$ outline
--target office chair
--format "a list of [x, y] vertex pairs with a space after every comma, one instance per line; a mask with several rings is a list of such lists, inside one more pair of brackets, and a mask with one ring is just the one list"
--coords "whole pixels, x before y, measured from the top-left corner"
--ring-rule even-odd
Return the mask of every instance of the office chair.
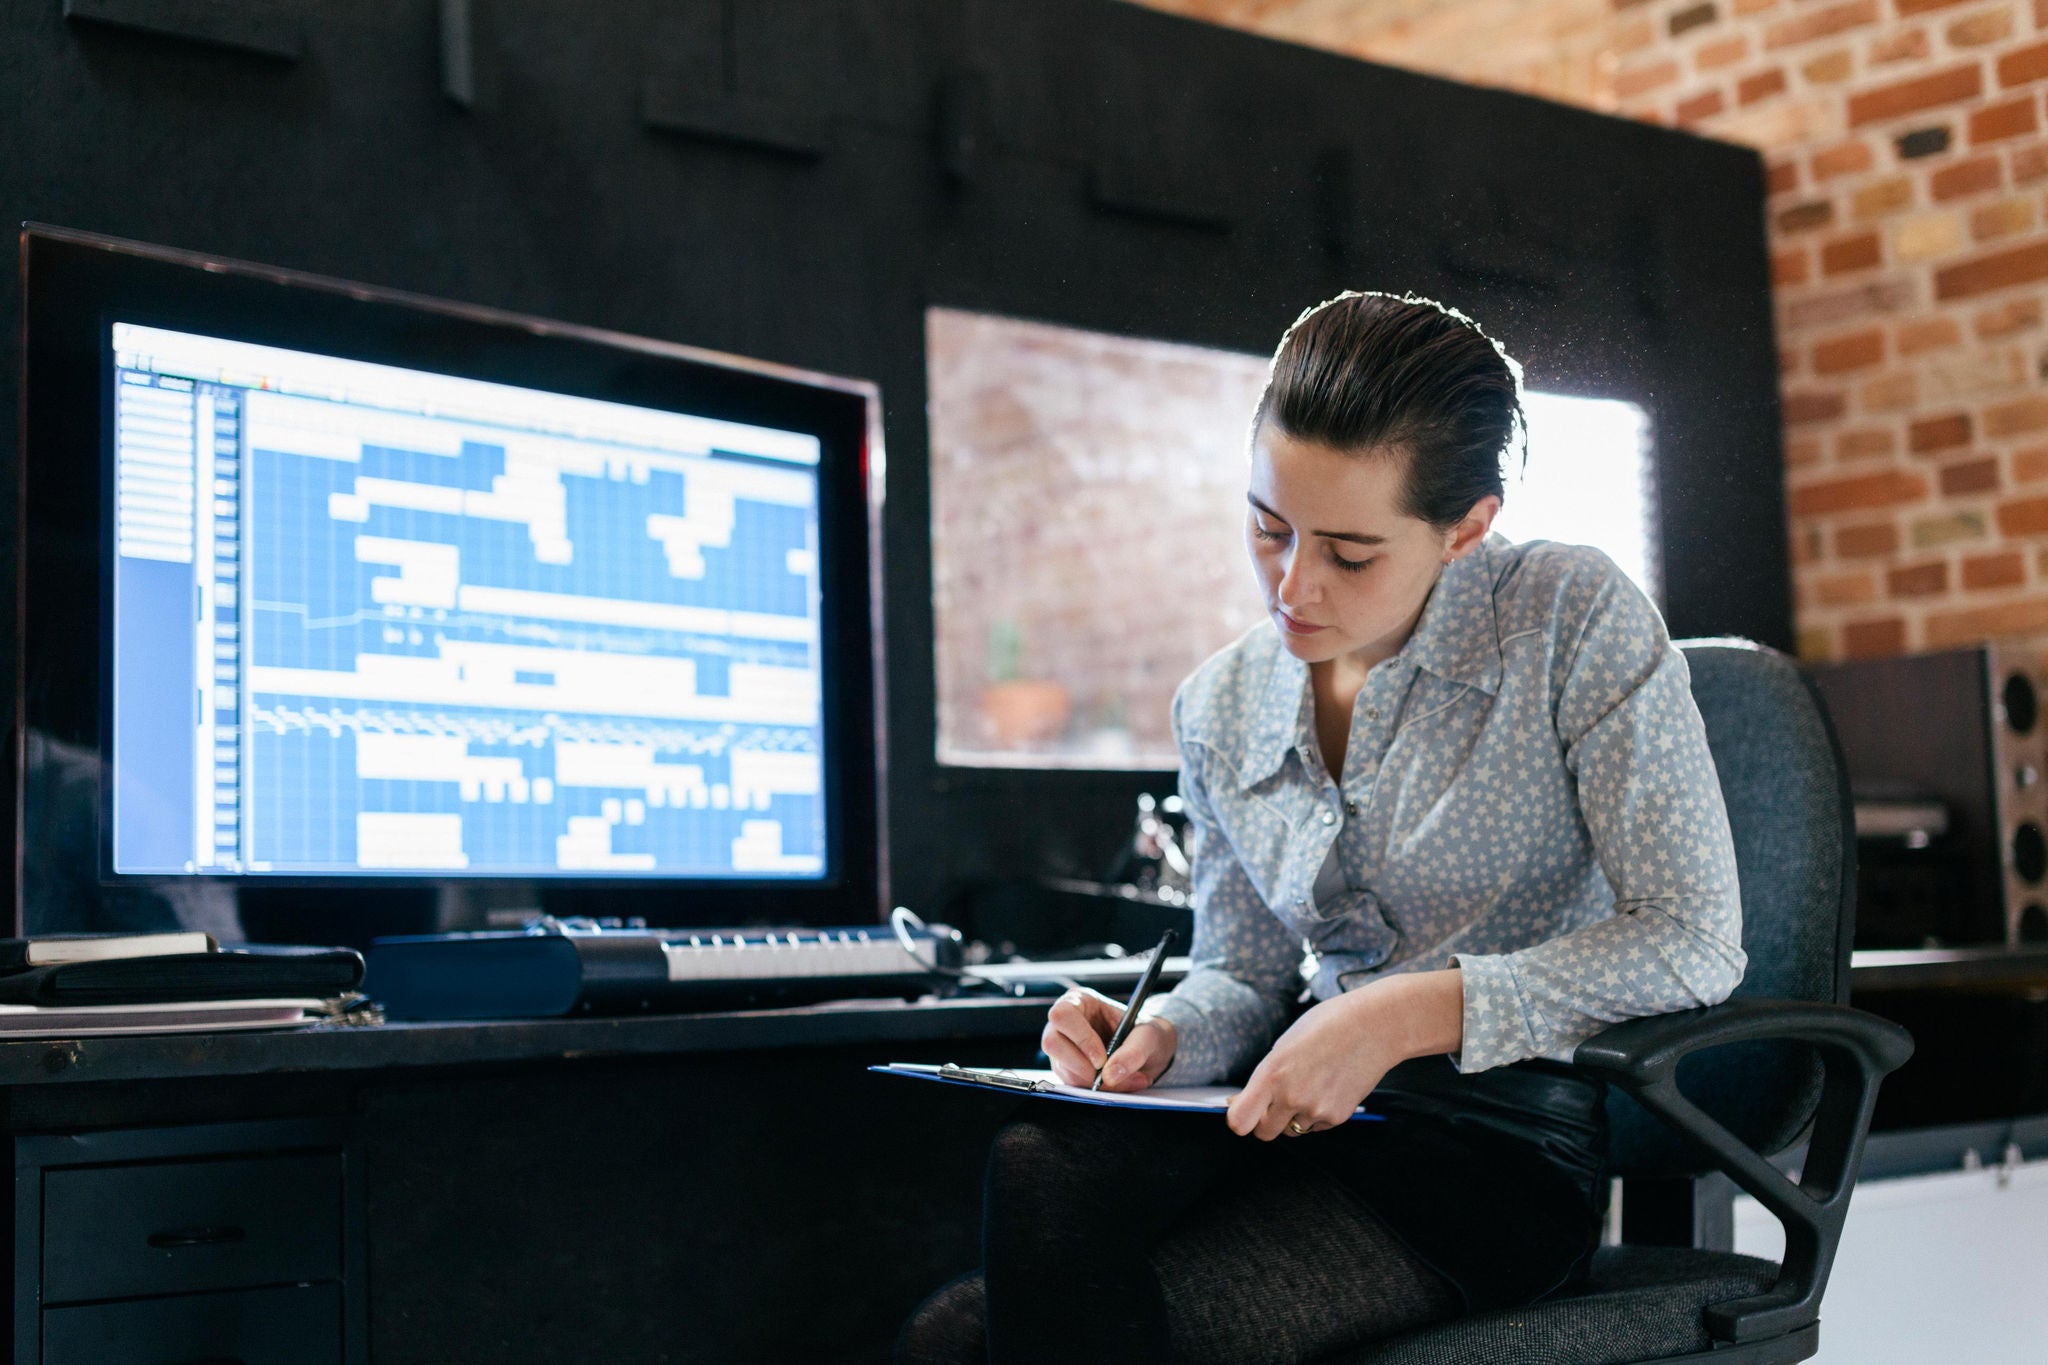
[[[1631, 1181], [1686, 1181], [1718, 1168], [1784, 1222], [1783, 1263], [1691, 1246], [1603, 1246], [1583, 1287], [1519, 1309], [1471, 1315], [1326, 1355], [1316, 1365], [1775, 1365], [1807, 1359], [1818, 1350], [1818, 1310], [1844, 1221], [1880, 1081], [1911, 1055], [1911, 1037], [1895, 1024], [1847, 1007], [1855, 889], [1854, 815], [1839, 746], [1818, 693], [1787, 655], [1743, 640], [1680, 641], [1728, 807], [1741, 885], [1747, 972], [1733, 999], [1716, 1006], [1623, 1022], [1580, 1044], [1573, 1063], [1610, 1083], [1611, 1173]], [[978, 1337], [980, 1278], [974, 1274], [942, 1290], [952, 1319]], [[1805, 1135], [1808, 1145], [1800, 1177], [1792, 1181], [1767, 1161]]]
[[[1694, 1177], [1717, 1168], [1779, 1218], [1786, 1232], [1783, 1264], [1727, 1252], [1668, 1246], [1603, 1247], [1584, 1288], [1516, 1310], [1475, 1315], [1338, 1353], [1325, 1365], [1468, 1365], [1512, 1360], [1520, 1365], [1684, 1365], [1771, 1365], [1807, 1359], [1818, 1350], [1819, 1306], [1843, 1226], [1879, 1083], [1911, 1055], [1911, 1037], [1898, 1025], [1847, 1007], [1855, 889], [1854, 812], [1840, 749], [1818, 692], [1786, 655], [1733, 639], [1680, 641], [1726, 801], [1740, 875], [1747, 971], [1733, 999], [1716, 1006], [1622, 1022], [1579, 1045], [1573, 1063], [1610, 1083], [1611, 1172], [1629, 1181]], [[1767, 1161], [1803, 1135], [1809, 1142], [1796, 1183]]]

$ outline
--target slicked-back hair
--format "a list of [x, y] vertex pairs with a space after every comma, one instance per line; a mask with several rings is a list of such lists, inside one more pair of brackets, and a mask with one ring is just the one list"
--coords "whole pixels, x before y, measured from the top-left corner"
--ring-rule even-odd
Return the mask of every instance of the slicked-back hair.
[[1483, 496], [1505, 497], [1501, 460], [1518, 433], [1525, 434], [1519, 366], [1467, 316], [1428, 300], [1378, 293], [1349, 292], [1304, 312], [1281, 340], [1251, 426], [1254, 437], [1266, 421], [1290, 437], [1347, 452], [1386, 456], [1405, 451], [1408, 461], [1401, 511], [1444, 531], [1456, 526]]

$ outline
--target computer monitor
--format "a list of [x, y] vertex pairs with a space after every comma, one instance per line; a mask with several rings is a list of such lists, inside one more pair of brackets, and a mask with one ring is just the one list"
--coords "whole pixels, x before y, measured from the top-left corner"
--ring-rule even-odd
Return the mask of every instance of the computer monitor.
[[[879, 403], [871, 386], [650, 342], [75, 234], [27, 232], [22, 722], [30, 738], [19, 786], [26, 825], [48, 829], [80, 786], [57, 778], [67, 764], [91, 769], [93, 840], [23, 852], [28, 887], [82, 884], [79, 875], [35, 877], [38, 859], [89, 857], [103, 889], [184, 879], [308, 886], [516, 882], [604, 892], [632, 884], [655, 923], [872, 921], [880, 905], [872, 549]], [[51, 908], [25, 904], [27, 923], [52, 923]]]

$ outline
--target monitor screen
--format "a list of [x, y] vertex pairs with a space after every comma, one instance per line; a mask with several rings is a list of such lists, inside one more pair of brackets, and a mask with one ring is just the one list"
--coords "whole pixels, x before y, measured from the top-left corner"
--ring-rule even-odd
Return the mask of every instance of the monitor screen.
[[447, 917], [538, 906], [557, 914], [636, 915], [667, 925], [872, 923], [885, 902], [874, 549], [880, 509], [879, 397], [872, 384], [706, 350], [39, 226], [25, 231], [22, 483], [15, 574], [16, 717], [22, 740], [6, 792], [22, 831], [15, 922], [36, 932], [149, 926], [192, 905], [341, 906], [353, 887], [416, 888]]
[[115, 321], [110, 337], [113, 371], [112, 849], [116, 873], [453, 873], [500, 877], [560, 874], [813, 877], [825, 870], [816, 436]]

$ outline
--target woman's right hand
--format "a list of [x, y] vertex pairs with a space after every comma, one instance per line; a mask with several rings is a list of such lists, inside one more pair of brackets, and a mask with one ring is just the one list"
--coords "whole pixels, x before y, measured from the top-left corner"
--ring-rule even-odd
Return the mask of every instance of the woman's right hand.
[[[1066, 992], [1052, 1004], [1040, 1041], [1054, 1074], [1065, 1084], [1090, 1087], [1104, 1061], [1107, 1041], [1125, 1012], [1123, 1004], [1094, 990], [1077, 987]], [[1129, 1092], [1145, 1089], [1169, 1067], [1177, 1049], [1177, 1032], [1171, 1023], [1155, 1017], [1133, 1026], [1102, 1077], [1102, 1090]]]

